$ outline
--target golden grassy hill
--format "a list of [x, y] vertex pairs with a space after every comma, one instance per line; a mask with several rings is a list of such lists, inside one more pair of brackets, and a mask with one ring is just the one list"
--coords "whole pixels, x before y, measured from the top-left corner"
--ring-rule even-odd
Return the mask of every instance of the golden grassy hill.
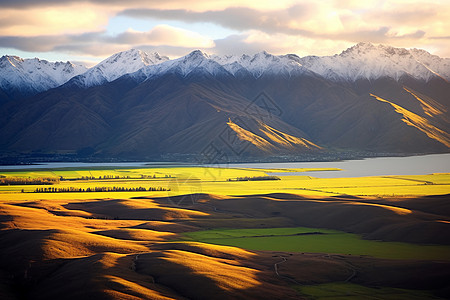
[[0, 294], [3, 299], [78, 299], [82, 298], [107, 299], [298, 299], [303, 297], [291, 286], [344, 281], [349, 279], [356, 284], [434, 290], [446, 296], [446, 279], [450, 274], [450, 261], [391, 260], [378, 258], [320, 253], [294, 253], [274, 251], [255, 251], [183, 240], [182, 233], [220, 227], [237, 228], [260, 228], [305, 226], [338, 229], [350, 232], [358, 232], [370, 238], [381, 238], [387, 240], [448, 244], [448, 196], [385, 199], [351, 197], [304, 197], [292, 194], [273, 194], [235, 197], [204, 194], [197, 194], [195, 203], [185, 207], [174, 205], [176, 198], [171, 201], [162, 198], [66, 200], [0, 201]]

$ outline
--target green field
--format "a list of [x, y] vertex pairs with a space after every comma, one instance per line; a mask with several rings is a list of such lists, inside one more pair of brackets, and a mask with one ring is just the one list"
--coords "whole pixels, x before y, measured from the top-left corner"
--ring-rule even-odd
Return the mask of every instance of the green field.
[[367, 299], [390, 300], [410, 300], [433, 299], [440, 299], [440, 298], [433, 296], [432, 293], [425, 291], [410, 290], [385, 287], [367, 287], [360, 285], [349, 283], [327, 283], [325, 284], [299, 286], [295, 287], [300, 293], [308, 299], [321, 300], [329, 299], [344, 300], [363, 300]]
[[254, 229], [219, 229], [184, 233], [186, 239], [202, 242], [230, 246], [234, 246], [245, 249], [254, 250], [297, 252], [319, 253], [361, 255], [371, 256], [379, 258], [398, 259], [448, 260], [450, 260], [450, 246], [426, 245], [422, 245], [394, 242], [385, 242], [369, 240], [364, 240], [359, 235], [332, 230], [297, 227], [295, 228], [276, 228]]
[[[387, 270], [396, 270], [397, 264], [417, 264], [420, 268], [408, 269], [402, 273], [410, 272], [434, 280], [434, 274], [426, 274], [428, 264], [442, 265], [443, 271], [435, 276], [445, 279], [450, 261], [450, 246], [413, 244], [362, 239], [360, 235], [322, 228], [289, 227], [298, 224], [314, 227], [325, 226], [353, 232], [370, 233], [379, 228], [363, 230], [360, 222], [352, 219], [360, 212], [369, 219], [381, 219], [381, 226], [396, 225], [395, 220], [405, 220], [409, 223], [424, 225], [425, 231], [429, 222], [449, 223], [446, 207], [447, 196], [425, 197], [421, 196], [450, 194], [450, 173], [439, 174], [320, 179], [312, 176], [317, 169], [270, 169], [214, 168], [183, 166], [151, 166], [140, 168], [51, 169], [11, 171], [0, 171], [0, 204], [2, 204], [3, 224], [18, 234], [31, 230], [46, 232], [50, 229], [60, 230], [64, 235], [56, 234], [51, 238], [44, 236], [37, 240], [48, 253], [76, 253], [89, 250], [89, 244], [102, 245], [107, 241], [113, 243], [105, 251], [115, 253], [107, 265], [114, 265], [113, 260], [122, 260], [124, 269], [118, 269], [121, 274], [129, 272], [132, 257], [119, 251], [134, 246], [125, 252], [136, 258], [149, 245], [152, 252], [167, 247], [170, 251], [160, 250], [164, 258], [159, 261], [190, 268], [186, 276], [204, 274], [207, 282], [228, 280], [232, 285], [247, 280], [250, 287], [259, 285], [256, 269], [249, 273], [245, 268], [256, 257], [261, 258], [262, 265], [257, 267], [275, 276], [273, 261], [279, 261], [275, 252], [251, 252], [251, 250], [291, 252], [294, 262], [305, 261], [312, 264], [310, 270], [322, 270], [316, 276], [319, 280], [311, 279], [311, 274], [294, 263], [286, 274], [304, 285], [292, 286], [306, 299], [434, 299], [431, 287], [429, 292], [397, 289], [386, 286], [373, 287], [341, 282], [341, 273], [346, 274], [349, 262], [362, 272], [380, 262], [387, 265]], [[294, 210], [284, 213], [288, 209], [297, 209], [300, 213], [305, 207], [307, 216], [321, 219], [330, 217], [334, 221], [326, 225], [319, 223], [300, 223]], [[237, 181], [239, 177], [269, 177], [274, 171], [281, 180]], [[431, 226], [430, 235], [445, 238], [443, 226]], [[232, 263], [221, 254], [213, 255], [221, 251], [237, 257], [238, 265]], [[379, 236], [380, 239], [392, 240], [406, 232], [407, 228], [393, 235]], [[118, 187], [121, 191], [86, 192], [97, 187], [108, 189]], [[353, 209], [351, 213], [336, 218], [336, 213], [347, 207]], [[330, 259], [340, 267], [323, 268], [323, 262]], [[303, 176], [283, 176], [282, 172], [303, 171]], [[9, 244], [19, 251], [28, 251], [27, 247], [16, 247], [17, 239], [12, 239]], [[339, 226], [350, 216], [353, 226]], [[373, 279], [384, 275], [385, 269], [370, 275]], [[187, 196], [176, 196], [203, 192], [193, 200]], [[150, 187], [160, 187], [167, 190], [150, 191]], [[331, 283], [310, 285], [330, 281], [328, 276], [337, 280]], [[220, 272], [230, 267], [235, 273]], [[136, 187], [144, 187], [146, 191], [136, 191]], [[35, 181], [22, 178], [41, 178]], [[53, 177], [47, 183], [42, 179]], [[374, 282], [368, 279], [361, 284]], [[327, 169], [331, 172], [340, 172], [334, 169]], [[148, 276], [142, 281], [148, 284]], [[51, 187], [52, 191], [41, 189]]]
[[[62, 177], [60, 183], [52, 187], [59, 188], [89, 188], [113, 186], [121, 186], [129, 188], [143, 186], [147, 188], [157, 186], [170, 189], [170, 193], [152, 192], [128, 194], [122, 194], [118, 197], [124, 198], [139, 196], [172, 196], [197, 192], [225, 195], [248, 195], [274, 193], [290, 193], [311, 196], [355, 195], [360, 196], [375, 196], [379, 197], [433, 195], [446, 194], [450, 193], [450, 174], [436, 174], [409, 176], [384, 176], [353, 178], [340, 178], [322, 179], [309, 176], [308, 171], [316, 171], [325, 169], [295, 169], [295, 171], [303, 171], [305, 175], [301, 176], [278, 176], [282, 180], [250, 181], [226, 181], [230, 179], [241, 177], [256, 177], [269, 175], [273, 172], [292, 171], [292, 169], [255, 169], [233, 168], [214, 168], [175, 166], [159, 167], [138, 168], [70, 169], [36, 170], [10, 171], [0, 171], [0, 176], [13, 177]], [[33, 192], [38, 186], [12, 186], [0, 186], [0, 198], [12, 200], [23, 200], [22, 189], [26, 192]], [[98, 195], [76, 195], [81, 198], [102, 197], [102, 193]], [[41, 195], [27, 195], [27, 199], [31, 198], [42, 199]], [[72, 195], [66, 195], [59, 194], [60, 198], [72, 197]], [[105, 176], [113, 177], [105, 180]], [[54, 198], [51, 194], [47, 198]], [[116, 196], [111, 194], [107, 197]]]

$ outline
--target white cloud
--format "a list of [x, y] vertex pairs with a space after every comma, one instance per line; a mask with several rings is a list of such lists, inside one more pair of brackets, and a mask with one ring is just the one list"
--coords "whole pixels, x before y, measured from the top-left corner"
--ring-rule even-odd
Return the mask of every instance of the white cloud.
[[[175, 53], [198, 48], [221, 52], [227, 49], [231, 52], [256, 52], [264, 50], [278, 54], [287, 53], [326, 55], [337, 53], [349, 46], [361, 41], [390, 44], [394, 46], [423, 48], [443, 56], [450, 56], [450, 42], [448, 38], [450, 30], [450, 3], [446, 0], [392, 0], [388, 1], [370, 0], [323, 0], [319, 1], [293, 0], [262, 1], [228, 0], [199, 1], [195, 0], [114, 0], [110, 1], [85, 0], [81, 6], [76, 0], [5, 0], [0, 2], [0, 47], [14, 48], [26, 51], [57, 51], [102, 56], [137, 46], [164, 50]], [[108, 21], [118, 14], [124, 14], [130, 17], [153, 20], [152, 28], [147, 31], [128, 30], [112, 36], [107, 35]], [[238, 33], [214, 41], [196, 25], [195, 31], [189, 29], [191, 23], [210, 24], [230, 29]]]
[[108, 56], [116, 52], [127, 50], [136, 46], [155, 47], [155, 48], [162, 47], [185, 49], [208, 49], [215, 46], [214, 41], [198, 33], [175, 27], [166, 25], [159, 25], [146, 32], [136, 31], [131, 29], [117, 35], [111, 36], [104, 31], [81, 34], [69, 35], [47, 35], [27, 37], [21, 36], [14, 36], [0, 37], [0, 46], [5, 48], [12, 47], [23, 51], [34, 52], [45, 52], [56, 51], [93, 56]]
[[233, 35], [221, 40], [216, 40], [216, 47], [212, 50], [218, 54], [240, 54], [244, 53], [253, 54], [264, 50], [270, 53], [277, 55], [292, 53], [302, 56], [306, 56], [311, 54], [318, 55], [328, 55], [341, 52], [343, 50], [353, 45], [351, 42], [339, 41], [328, 39], [316, 39], [304, 37], [297, 37], [281, 33], [275, 34], [269, 34], [258, 31], [250, 31], [241, 35]]
[[97, 31], [107, 26], [109, 18], [115, 14], [112, 10], [92, 5], [71, 5], [61, 6], [57, 5], [52, 7], [41, 7], [26, 9], [0, 9], [0, 35], [5, 36], [31, 36], [50, 35], [71, 34], [88, 32], [93, 31]]
[[[198, 33], [167, 25], [162, 24], [154, 27], [153, 29], [147, 32], [131, 31], [127, 32], [120, 36], [129, 38], [128, 44], [148, 44], [156, 46], [169, 45], [177, 47], [189, 47], [210, 48], [214, 46], [214, 42], [210, 39]], [[132, 40], [136, 38], [136, 43]]]

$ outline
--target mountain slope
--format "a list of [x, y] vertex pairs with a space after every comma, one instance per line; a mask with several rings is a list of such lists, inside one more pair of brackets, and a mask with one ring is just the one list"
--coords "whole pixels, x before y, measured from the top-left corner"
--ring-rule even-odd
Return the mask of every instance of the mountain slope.
[[[218, 71], [217, 63], [223, 68], [219, 72], [242, 78], [250, 75], [257, 78], [261, 76], [274, 75], [286, 77], [295, 76], [310, 72], [314, 72], [327, 79], [353, 82], [359, 79], [367, 79], [371, 80], [383, 77], [389, 77], [398, 80], [403, 76], [407, 75], [416, 79], [428, 81], [435, 76], [450, 81], [450, 59], [444, 59], [429, 53], [423, 50], [398, 48], [382, 45], [375, 46], [369, 43], [359, 43], [338, 55], [321, 57], [309, 56], [301, 58], [293, 54], [275, 56], [263, 51], [252, 56], [248, 55], [226, 55], [222, 56], [208, 55], [199, 51], [195, 51], [182, 58], [172, 60], [157, 53], [148, 54], [139, 50], [133, 49], [115, 54], [88, 70], [84, 67], [66, 63], [51, 63], [37, 59], [31, 60], [25, 60], [11, 56], [4, 56], [0, 62], [0, 90], [14, 98], [19, 98], [41, 92], [60, 85], [72, 78], [68, 85], [83, 87], [97, 86], [114, 80], [124, 75], [139, 71], [134, 77], [148, 77], [170, 72], [181, 72], [186, 75], [199, 66], [189, 65], [184, 65], [180, 62], [190, 56], [202, 56], [208, 60], [209, 66], [201, 66], [209, 69], [209, 73]], [[165, 62], [168, 62], [156, 68], [151, 67]]]
[[436, 76], [440, 77], [448, 81], [450, 80], [450, 59], [443, 59], [432, 55], [425, 51], [416, 49], [410, 50], [382, 45], [376, 46], [370, 43], [359, 43], [338, 55], [321, 57], [313, 56], [308, 56], [300, 59], [300, 63], [305, 67], [315, 72], [328, 79], [342, 81], [355, 81], [359, 79], [367, 79], [371, 80], [383, 77], [388, 77], [398, 80], [403, 76], [408, 75], [414, 78], [427, 81]]
[[67, 85], [76, 85], [82, 87], [87, 87], [99, 85], [112, 81], [126, 74], [133, 73], [146, 66], [160, 63], [168, 60], [169, 58], [165, 56], [161, 56], [157, 53], [148, 54], [142, 51], [136, 49], [132, 49], [127, 51], [119, 52], [104, 60], [86, 72], [72, 79]]
[[221, 65], [234, 76], [238, 76], [243, 73], [249, 73], [256, 78], [266, 75], [275, 75], [282, 76], [299, 75], [308, 71], [301, 65], [299, 57], [293, 54], [275, 56], [264, 51], [253, 56], [246, 55], [238, 56], [211, 56], [212, 59]]
[[[45, 60], [36, 59], [23, 59], [19, 57], [6, 55], [0, 58], [0, 89], [11, 99], [15, 99], [39, 93], [58, 86], [66, 82], [73, 77], [85, 72], [87, 68], [81, 65], [76, 65], [69, 62], [57, 62], [53, 63]], [[5, 97], [0, 97], [1, 100]]]
[[[340, 55], [323, 60], [338, 61], [330, 77], [312, 71], [300, 63], [304, 60], [293, 55], [275, 56], [263, 52], [252, 56], [237, 56], [217, 57], [196, 51], [175, 60], [143, 60], [146, 56], [137, 50], [123, 53], [59, 87], [21, 101], [0, 107], [0, 113], [6, 117], [0, 120], [0, 149], [5, 152], [47, 151], [51, 153], [76, 153], [88, 147], [98, 156], [143, 159], [160, 159], [165, 155], [207, 156], [207, 160], [222, 158], [244, 160], [251, 157], [300, 156], [323, 151], [347, 151], [408, 154], [448, 152], [450, 148], [450, 83], [441, 75], [431, 71], [432, 61], [427, 68], [412, 56], [412, 51], [366, 44], [359, 44]], [[136, 71], [117, 78], [123, 72], [137, 69]], [[347, 69], [343, 69], [347, 60], [352, 60]], [[123, 63], [135, 61], [127, 69]], [[369, 69], [377, 64], [379, 69]]]
[[[372, 94], [369, 94], [379, 101], [390, 104], [394, 108], [395, 112], [402, 116], [402, 121], [408, 125], [416, 128], [426, 134], [429, 138], [433, 139], [446, 146], [450, 148], [450, 134], [430, 124], [426, 119], [415, 114], [400, 106], [393, 103], [389, 101]], [[425, 111], [430, 115], [428, 106]], [[437, 111], [433, 110], [435, 112]]]

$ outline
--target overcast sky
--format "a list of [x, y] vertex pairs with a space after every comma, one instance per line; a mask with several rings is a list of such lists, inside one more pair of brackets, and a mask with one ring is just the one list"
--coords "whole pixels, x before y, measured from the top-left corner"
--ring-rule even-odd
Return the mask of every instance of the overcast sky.
[[398, 47], [421, 48], [442, 57], [450, 57], [450, 0], [302, 0], [291, 1], [287, 0], [254, 1], [238, 0], [114, 0], [110, 1], [98, 0], [0, 0], [0, 54], [17, 55], [24, 58], [37, 57], [53, 61], [60, 60], [84, 61], [92, 64], [120, 51], [136, 48], [149, 52], [156, 51], [171, 58], [182, 56], [198, 48], [210, 54], [251, 54], [265, 50], [273, 54], [295, 53], [300, 56], [311, 55], [334, 55], [361, 41], [387, 44]]

